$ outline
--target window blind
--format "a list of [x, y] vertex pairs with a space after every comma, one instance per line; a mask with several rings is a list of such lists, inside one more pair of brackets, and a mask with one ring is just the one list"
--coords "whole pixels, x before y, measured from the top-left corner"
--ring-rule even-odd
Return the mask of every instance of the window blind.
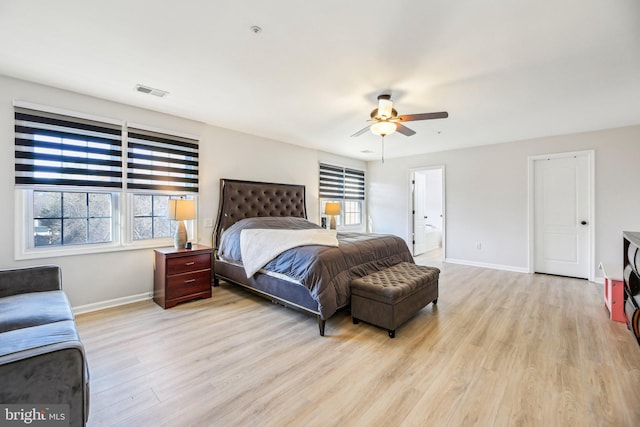
[[365, 180], [364, 171], [345, 168], [324, 164], [320, 164], [319, 198], [358, 200], [365, 200]]
[[198, 141], [192, 139], [133, 128], [128, 128], [128, 137], [127, 187], [131, 189], [198, 192]]
[[121, 126], [97, 121], [19, 107], [15, 107], [15, 183], [22, 185], [50, 185], [108, 187], [122, 188], [122, 157]]

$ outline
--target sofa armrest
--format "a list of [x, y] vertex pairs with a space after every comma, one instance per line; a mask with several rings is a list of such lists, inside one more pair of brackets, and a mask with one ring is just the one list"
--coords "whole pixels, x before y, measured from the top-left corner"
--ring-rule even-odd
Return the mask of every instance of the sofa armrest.
[[90, 393], [89, 388], [89, 370], [82, 344], [74, 320], [67, 320], [7, 331], [0, 334], [0, 403], [9, 404], [38, 404], [45, 403], [70, 405], [70, 426], [83, 426], [88, 418]]
[[81, 343], [77, 341], [51, 344], [37, 349], [30, 349], [19, 355], [11, 355], [0, 357], [0, 381], [3, 385], [0, 389], [0, 401], [4, 404], [64, 404], [69, 405], [69, 426], [85, 426], [88, 418], [90, 396], [88, 370]]
[[0, 270], [0, 298], [3, 297], [25, 293], [46, 291], [61, 290], [61, 269], [57, 266], [36, 266], [16, 269]]

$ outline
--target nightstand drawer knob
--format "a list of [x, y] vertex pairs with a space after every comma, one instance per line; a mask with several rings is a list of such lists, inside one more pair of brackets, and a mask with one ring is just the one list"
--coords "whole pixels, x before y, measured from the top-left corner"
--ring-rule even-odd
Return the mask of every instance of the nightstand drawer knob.
[[196, 281], [196, 279], [188, 279], [190, 280], [185, 280], [184, 283], [191, 283]]
[[195, 264], [195, 262], [189, 262], [185, 263], [186, 266], [190, 266]]

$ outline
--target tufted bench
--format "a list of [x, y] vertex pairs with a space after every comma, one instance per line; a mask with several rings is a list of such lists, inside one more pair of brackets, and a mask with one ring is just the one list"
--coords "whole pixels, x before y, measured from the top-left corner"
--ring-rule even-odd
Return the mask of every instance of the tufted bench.
[[360, 320], [387, 329], [390, 337], [395, 338], [395, 329], [405, 322], [430, 302], [437, 303], [438, 293], [438, 282], [440, 270], [436, 268], [421, 266], [407, 262], [402, 262], [391, 267], [351, 281], [351, 312], [353, 323], [357, 324]]

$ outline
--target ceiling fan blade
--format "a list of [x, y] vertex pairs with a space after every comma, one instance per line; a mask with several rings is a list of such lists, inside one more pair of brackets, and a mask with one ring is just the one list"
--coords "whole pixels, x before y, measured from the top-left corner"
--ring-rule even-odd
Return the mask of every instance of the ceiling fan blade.
[[416, 132], [413, 130], [399, 123], [396, 123], [396, 131], [406, 136], [411, 136], [415, 134]]
[[352, 135], [351, 136], [351, 137], [355, 137], [359, 136], [363, 134], [369, 130], [370, 126], [368, 126], [358, 131]]
[[398, 120], [403, 122], [408, 121], [413, 121], [424, 120], [435, 119], [448, 118], [448, 112], [436, 112], [434, 113], [429, 113], [413, 114], [398, 116]]

